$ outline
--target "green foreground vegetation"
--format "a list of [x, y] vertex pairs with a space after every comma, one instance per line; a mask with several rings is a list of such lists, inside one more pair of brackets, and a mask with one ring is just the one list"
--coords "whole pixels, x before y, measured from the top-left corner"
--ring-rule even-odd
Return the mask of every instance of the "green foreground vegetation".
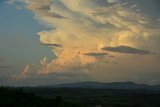
[[121, 90], [101, 89], [90, 89], [70, 88], [59, 88], [39, 87], [24, 87], [20, 88], [10, 87], [0, 87], [0, 107], [160, 107], [160, 92], [158, 91], [144, 90]]

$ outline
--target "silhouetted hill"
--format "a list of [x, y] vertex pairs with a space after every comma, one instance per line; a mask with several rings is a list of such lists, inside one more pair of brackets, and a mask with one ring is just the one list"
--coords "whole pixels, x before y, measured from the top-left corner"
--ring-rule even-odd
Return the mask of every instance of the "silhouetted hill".
[[63, 84], [51, 85], [47, 87], [60, 88], [84, 88], [93, 89], [91, 88], [98, 89], [147, 89], [156, 90], [160, 90], [160, 85], [150, 86], [151, 85], [141, 84], [137, 84], [133, 82], [129, 81], [125, 82], [114, 82], [108, 83], [100, 82], [96, 82], [86, 81], [88, 82], [84, 82], [70, 83]]
[[[160, 91], [141, 89], [132, 89], [134, 88], [128, 89], [115, 89], [88, 88], [65, 88], [59, 87], [61, 88], [55, 87], [44, 87], [40, 86], [42, 87], [0, 87], [0, 107], [160, 107], [160, 101], [159, 103], [160, 95]], [[128, 85], [134, 87], [138, 85], [132, 82], [126, 82], [122, 84], [121, 82], [115, 82], [113, 83], [107, 83], [108, 85], [106, 86], [112, 86], [112, 88], [113, 88], [114, 84], [117, 87], [124, 86], [122, 87], [127, 86], [128, 88]], [[91, 86], [95, 84], [102, 84], [98, 82], [83, 82], [81, 83], [73, 83], [75, 84], [79, 84], [84, 87], [83, 85], [84, 83], [86, 87], [91, 84]], [[153, 88], [159, 88], [159, 86], [153, 86]], [[143, 85], [146, 86], [148, 85]]]
[[72, 101], [72, 102], [66, 100], [64, 101], [62, 96], [54, 96], [51, 98], [44, 98], [31, 92], [32, 91], [28, 92], [24, 91], [22, 88], [4, 87], [1, 86], [0, 89], [0, 107], [80, 107], [82, 106], [78, 106], [80, 105], [76, 103]]

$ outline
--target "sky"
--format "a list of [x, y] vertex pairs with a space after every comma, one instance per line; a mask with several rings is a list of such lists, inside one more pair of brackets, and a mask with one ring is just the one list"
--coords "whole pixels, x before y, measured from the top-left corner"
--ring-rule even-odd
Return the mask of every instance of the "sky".
[[0, 3], [0, 85], [25, 86], [51, 85], [53, 84], [73, 82], [86, 81], [115, 82], [132, 81], [140, 84], [143, 83], [153, 85], [160, 84], [160, 12], [160, 0], [1, 0]]

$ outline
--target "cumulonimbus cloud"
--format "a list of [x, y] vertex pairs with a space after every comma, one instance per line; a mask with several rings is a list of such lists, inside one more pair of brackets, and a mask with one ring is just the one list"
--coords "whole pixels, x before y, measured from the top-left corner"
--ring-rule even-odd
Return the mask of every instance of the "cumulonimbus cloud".
[[[49, 26], [53, 29], [49, 31], [43, 31], [36, 33], [39, 35], [40, 41], [44, 45], [50, 46], [53, 52], [57, 57], [51, 61], [46, 61], [46, 58], [41, 61], [39, 69], [37, 70], [37, 74], [49, 74], [49, 73], [73, 71], [75, 72], [82, 71], [92, 72], [96, 69], [88, 69], [88, 65], [89, 66], [95, 66], [94, 63], [97, 63], [96, 67], [104, 71], [105, 72], [107, 68], [105, 68], [106, 64], [107, 63], [103, 63], [111, 59], [103, 56], [107, 56], [106, 51], [119, 52], [119, 53], [138, 54], [152, 54], [151, 50], [152, 51], [160, 50], [160, 46], [158, 45], [160, 41], [159, 35], [160, 33], [160, 26], [158, 25], [159, 21], [154, 20], [150, 19], [138, 11], [137, 5], [136, 3], [128, 5], [127, 0], [118, 2], [118, 0], [13, 0], [15, 1], [19, 1], [26, 4], [26, 8], [31, 11], [35, 14], [35, 18], [43, 24]], [[116, 53], [114, 59], [112, 60], [116, 61]], [[110, 47], [104, 47], [108, 45]], [[98, 57], [104, 57], [102, 58], [96, 58]], [[146, 51], [150, 49], [151, 51]], [[98, 72], [99, 70], [95, 71]], [[95, 68], [91, 67], [89, 68]]]
[[[125, 4], [121, 2], [119, 3], [115, 0], [110, 1], [104, 0], [76, 0], [72, 1], [68, 0], [40, 0], [36, 1], [32, 0], [17, 0], [27, 4], [27, 8], [35, 14], [37, 19], [47, 25], [53, 27], [53, 30], [49, 31], [43, 31], [38, 33], [41, 43], [44, 45], [52, 46], [53, 47], [52, 51], [56, 54], [57, 58], [50, 62], [50, 66], [60, 65], [67, 66], [73, 66], [81, 64], [86, 64], [95, 62], [97, 60], [88, 56], [103, 56], [103, 54], [97, 54], [103, 52], [102, 48], [107, 45], [110, 46], [125, 45], [129, 47], [118, 47], [114, 50], [121, 52], [130, 53], [149, 53], [149, 52], [136, 49], [130, 47], [133, 47], [144, 47], [144, 44], [148, 44], [149, 37], [156, 33], [146, 26], [150, 23], [148, 19], [144, 17], [139, 13], [132, 11], [132, 9], [128, 10], [125, 8], [129, 8]], [[78, 54], [80, 53], [89, 53], [87, 54]], [[120, 51], [120, 48], [124, 50]]]

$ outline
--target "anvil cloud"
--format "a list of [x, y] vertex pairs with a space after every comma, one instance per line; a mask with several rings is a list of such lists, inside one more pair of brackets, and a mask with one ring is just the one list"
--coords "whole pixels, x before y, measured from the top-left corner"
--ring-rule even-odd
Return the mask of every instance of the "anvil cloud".
[[[77, 72], [77, 76], [79, 73], [85, 73], [90, 76], [96, 80], [107, 81], [114, 81], [118, 80], [122, 81], [130, 78], [134, 81], [143, 81], [150, 82], [153, 78], [145, 80], [138, 78], [145, 74], [144, 79], [152, 72], [157, 73], [160, 69], [156, 63], [160, 63], [159, 59], [160, 41], [160, 21], [157, 19], [152, 19], [145, 14], [142, 14], [139, 10], [140, 8], [136, 2], [130, 2], [126, 0], [120, 0], [64, 0], [12, 0], [12, 2], [20, 2], [26, 4], [26, 8], [34, 13], [37, 20], [38, 21], [46, 26], [50, 26], [51, 30], [38, 32], [41, 44], [48, 46], [52, 49], [52, 52], [57, 56], [52, 61], [48, 61], [46, 57], [39, 64], [33, 65], [31, 64], [26, 66], [22, 74], [12, 76], [15, 78], [19, 78], [26, 77], [26, 75], [47, 75], [51, 73], [56, 73]], [[158, 54], [150, 54], [153, 52]], [[127, 53], [134, 53], [128, 55]], [[146, 64], [149, 67], [145, 67]], [[119, 53], [124, 53], [123, 55]], [[151, 63], [146, 63], [149, 61]], [[112, 75], [111, 77], [107, 75]], [[124, 47], [117, 47], [122, 46]]]

